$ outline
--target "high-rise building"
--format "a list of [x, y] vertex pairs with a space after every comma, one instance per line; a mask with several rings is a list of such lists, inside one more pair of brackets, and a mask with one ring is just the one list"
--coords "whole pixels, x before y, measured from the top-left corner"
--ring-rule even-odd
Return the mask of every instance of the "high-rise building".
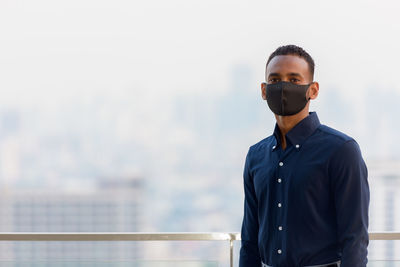
[[[142, 205], [142, 177], [114, 177], [105, 179], [99, 178], [97, 188], [81, 190], [76, 190], [69, 192], [61, 189], [57, 191], [41, 190], [26, 190], [20, 189], [13, 191], [5, 191], [0, 194], [0, 231], [5, 232], [129, 232], [140, 231], [143, 220], [141, 209]], [[0, 251], [0, 259], [36, 260], [43, 259], [76, 259], [83, 260], [137, 258], [141, 253], [140, 247], [133, 242], [76, 242], [72, 241], [64, 242], [28, 242], [23, 241], [19, 242], [4, 242]]]
[[[370, 190], [369, 227], [369, 232], [396, 231], [400, 231], [400, 195], [398, 191], [400, 187], [400, 161], [391, 160], [385, 161], [375, 161], [367, 162], [368, 170], [368, 178]], [[369, 259], [396, 259], [397, 255], [396, 252], [400, 251], [400, 245], [399, 241], [371, 241], [369, 247]]]

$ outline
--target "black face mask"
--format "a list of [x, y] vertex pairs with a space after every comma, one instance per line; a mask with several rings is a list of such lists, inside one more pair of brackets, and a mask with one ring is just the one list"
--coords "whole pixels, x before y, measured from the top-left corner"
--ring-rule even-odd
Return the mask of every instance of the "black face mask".
[[268, 105], [272, 112], [278, 115], [286, 116], [295, 114], [301, 111], [306, 105], [310, 98], [306, 99], [306, 94], [307, 90], [312, 83], [304, 85], [300, 85], [294, 84], [290, 82], [281, 81], [276, 83], [271, 84], [267, 84], [266, 91], [266, 96]]

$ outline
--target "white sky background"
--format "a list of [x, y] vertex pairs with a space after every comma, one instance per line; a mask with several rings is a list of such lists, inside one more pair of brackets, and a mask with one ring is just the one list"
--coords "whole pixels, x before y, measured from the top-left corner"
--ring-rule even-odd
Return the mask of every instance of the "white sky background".
[[[131, 173], [137, 170], [145, 177], [153, 178], [162, 193], [156, 191], [158, 210], [149, 207], [155, 216], [164, 212], [165, 217], [159, 216], [161, 226], [168, 214], [185, 214], [185, 209], [173, 213], [169, 210], [186, 203], [188, 208], [211, 215], [215, 227], [208, 230], [225, 230], [233, 217], [240, 221], [238, 207], [243, 205], [237, 194], [242, 193], [242, 168], [247, 148], [269, 134], [273, 127], [272, 115], [260, 95], [260, 83], [264, 80], [265, 62], [270, 53], [279, 46], [292, 43], [304, 47], [316, 61], [316, 80], [320, 82], [320, 96], [312, 105], [311, 110], [322, 110], [322, 105], [330, 101], [327, 91], [336, 89], [347, 105], [355, 107], [356, 121], [348, 122], [349, 127], [342, 130], [356, 138], [363, 150], [381, 159], [400, 153], [392, 146], [397, 139], [398, 130], [381, 131], [375, 136], [366, 133], [368, 124], [385, 129], [394, 129], [393, 124], [400, 125], [393, 117], [382, 115], [400, 108], [393, 106], [400, 94], [399, 73], [400, 49], [400, 5], [398, 1], [319, 1], [256, 1], [176, 0], [168, 1], [76, 0], [64, 1], [0, 0], [0, 112], [19, 109], [29, 122], [22, 131], [24, 136], [4, 141], [0, 148], [0, 168], [5, 179], [21, 176], [37, 177], [40, 183], [46, 183], [42, 176], [64, 179], [63, 170], [72, 177], [89, 175], [86, 166], [92, 166], [95, 171], [113, 175], [118, 171]], [[225, 96], [232, 91], [232, 73], [236, 66], [248, 67], [254, 79], [246, 90], [254, 95], [254, 106], [260, 105], [260, 111], [265, 112], [265, 125], [234, 135], [227, 130], [227, 137], [209, 138], [215, 131], [203, 132], [201, 127], [188, 127], [173, 120], [177, 100], [192, 96], [188, 105], [199, 104], [201, 113], [215, 102], [207, 101], [215, 96]], [[380, 95], [381, 101], [367, 107], [364, 99], [368, 88], [388, 91]], [[194, 216], [189, 228], [174, 227], [153, 229], [173, 231], [204, 230], [203, 221]], [[41, 158], [25, 168], [17, 165], [25, 150], [33, 151], [31, 158]], [[36, 136], [42, 136], [66, 149], [46, 147]], [[69, 140], [73, 141], [77, 135], [84, 147], [71, 152]], [[328, 121], [329, 110], [320, 116], [322, 122], [332, 126], [341, 125], [337, 120]], [[198, 206], [194, 208], [182, 200], [194, 194]], [[111, 169], [114, 163], [111, 154], [128, 170]], [[372, 121], [364, 115], [371, 109], [376, 115]], [[181, 162], [188, 165], [186, 172], [178, 173]], [[233, 208], [220, 218], [228, 204]], [[213, 109], [203, 116], [212, 119]], [[137, 147], [149, 154], [136, 153]], [[219, 192], [219, 188], [225, 188], [224, 195]], [[182, 226], [188, 220], [182, 216]], [[218, 146], [220, 140], [225, 146]], [[59, 135], [61, 140], [52, 138]]]
[[[39, 109], [54, 111], [60, 104], [77, 101], [90, 103], [94, 95], [103, 94], [111, 98], [129, 96], [142, 121], [148, 121], [138, 136], [149, 143], [161, 135], [160, 130], [168, 126], [168, 112], [173, 104], [172, 99], [183, 92], [190, 93], [222, 94], [227, 91], [232, 67], [237, 64], [247, 65], [256, 70], [253, 87], [243, 89], [259, 91], [260, 83], [264, 78], [264, 69], [266, 58], [279, 45], [293, 43], [302, 46], [313, 56], [316, 63], [316, 78], [320, 83], [320, 94], [322, 99], [325, 88], [335, 88], [362, 113], [365, 109], [361, 98], [367, 87], [386, 88], [391, 91], [400, 92], [398, 63], [400, 59], [398, 51], [400, 44], [400, 26], [399, 5], [396, 1], [201, 1], [10, 1], [0, 0], [0, 104], [2, 108]], [[353, 133], [360, 136], [366, 121], [357, 121]], [[318, 100], [315, 107], [318, 111]]]
[[89, 93], [101, 89], [105, 90], [138, 84], [144, 86], [158, 98], [165, 98], [180, 90], [193, 91], [205, 91], [211, 83], [213, 89], [226, 90], [227, 74], [232, 64], [243, 63], [259, 66], [258, 80], [254, 82], [257, 91], [263, 75], [266, 57], [279, 45], [293, 43], [303, 46], [314, 58], [317, 65], [316, 74], [323, 90], [325, 84], [333, 84], [351, 97], [357, 96], [362, 88], [372, 83], [382, 84], [399, 91], [397, 63], [400, 57], [397, 51], [400, 44], [399, 35], [400, 30], [399, 5], [396, 1], [240, 1], [44, 1], [2, 1], [0, 3], [0, 47], [2, 104], [52, 102], [52, 97], [74, 96], [78, 93]]

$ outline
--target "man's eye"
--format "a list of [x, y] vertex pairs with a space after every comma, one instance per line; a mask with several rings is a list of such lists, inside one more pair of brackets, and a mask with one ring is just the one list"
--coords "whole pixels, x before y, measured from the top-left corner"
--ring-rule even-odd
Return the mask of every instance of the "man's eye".
[[295, 78], [291, 78], [290, 81], [290, 82], [295, 83], [299, 82], [300, 80]]
[[279, 81], [277, 78], [270, 78], [269, 81], [269, 83], [275, 83]]

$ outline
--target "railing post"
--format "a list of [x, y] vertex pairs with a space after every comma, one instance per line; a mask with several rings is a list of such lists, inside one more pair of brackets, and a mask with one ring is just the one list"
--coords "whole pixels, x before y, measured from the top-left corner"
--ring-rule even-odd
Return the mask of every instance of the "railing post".
[[233, 240], [231, 235], [230, 240], [230, 267], [233, 267]]

